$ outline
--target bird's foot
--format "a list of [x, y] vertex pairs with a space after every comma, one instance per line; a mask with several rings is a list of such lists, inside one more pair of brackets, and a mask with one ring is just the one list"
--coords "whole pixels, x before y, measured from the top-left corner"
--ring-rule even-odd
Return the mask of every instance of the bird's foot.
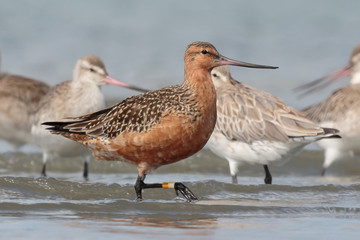
[[178, 182], [175, 182], [174, 184], [174, 188], [177, 195], [178, 196], [179, 196], [179, 192], [186, 198], [188, 202], [195, 201], [199, 199], [191, 192], [191, 190], [182, 183]]

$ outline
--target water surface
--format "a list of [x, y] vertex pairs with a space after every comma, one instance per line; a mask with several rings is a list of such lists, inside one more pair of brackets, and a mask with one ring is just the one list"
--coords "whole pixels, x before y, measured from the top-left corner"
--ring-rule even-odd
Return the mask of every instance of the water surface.
[[133, 187], [137, 174], [135, 167], [125, 163], [98, 161], [92, 160], [90, 167], [90, 181], [84, 181], [81, 176], [82, 163], [80, 159], [59, 159], [48, 164], [48, 178], [39, 177], [41, 165], [41, 154], [2, 154], [0, 160], [0, 234], [1, 238], [22, 239], [44, 239], [48, 237], [53, 239], [74, 238], [81, 239], [116, 238], [136, 239], [140, 238], [155, 239], [168, 239], [169, 235], [175, 239], [218, 239], [242, 237], [252, 239], [268, 238], [293, 239], [320, 239], [322, 235], [329, 239], [354, 239], [359, 236], [360, 218], [360, 175], [360, 164], [352, 160], [330, 167], [328, 177], [319, 177], [322, 155], [319, 151], [306, 151], [282, 167], [270, 167], [273, 177], [273, 185], [263, 185], [264, 172], [261, 166], [245, 166], [240, 170], [239, 185], [231, 184], [227, 163], [214, 155], [208, 150], [204, 149], [193, 157], [169, 166], [165, 166], [149, 174], [145, 182], [182, 181], [199, 197], [199, 201], [188, 203], [181, 196], [177, 197], [174, 191], [162, 189], [144, 190], [142, 202], [136, 201]]

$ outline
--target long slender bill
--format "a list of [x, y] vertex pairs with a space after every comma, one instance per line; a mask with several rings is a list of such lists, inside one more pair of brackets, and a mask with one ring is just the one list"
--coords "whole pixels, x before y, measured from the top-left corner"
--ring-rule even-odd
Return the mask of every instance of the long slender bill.
[[307, 95], [316, 91], [317, 90], [324, 88], [336, 81], [350, 75], [352, 71], [352, 65], [348, 65], [331, 73], [320, 78], [300, 86], [294, 89], [294, 91], [299, 91], [297, 92], [303, 91], [303, 92], [299, 94], [299, 97]]
[[255, 68], [272, 69], [277, 69], [278, 67], [271, 66], [265, 65], [261, 65], [244, 62], [239, 61], [228, 58], [221, 55], [220, 56], [220, 64], [223, 65], [229, 65], [240, 66], [250, 68]]
[[132, 85], [119, 81], [109, 76], [107, 76], [103, 81], [108, 84], [111, 84], [119, 86], [126, 88], [132, 89], [138, 91], [142, 92], [146, 92], [150, 90], [145, 89]]

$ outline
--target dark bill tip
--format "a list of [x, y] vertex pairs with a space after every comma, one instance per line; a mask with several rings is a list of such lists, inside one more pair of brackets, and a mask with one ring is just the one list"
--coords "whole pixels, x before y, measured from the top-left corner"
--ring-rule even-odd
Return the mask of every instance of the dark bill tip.
[[223, 65], [231, 65], [245, 67], [250, 68], [254, 68], [271, 69], [277, 69], [278, 67], [266, 65], [261, 65], [244, 62], [239, 61], [235, 60], [222, 56], [220, 56], [220, 64]]

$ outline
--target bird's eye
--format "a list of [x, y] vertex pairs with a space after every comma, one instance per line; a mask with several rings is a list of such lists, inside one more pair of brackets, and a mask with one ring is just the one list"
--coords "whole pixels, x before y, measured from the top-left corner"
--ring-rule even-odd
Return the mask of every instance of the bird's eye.
[[95, 69], [91, 68], [90, 69], [91, 72], [96, 72]]
[[212, 75], [213, 77], [217, 77], [217, 74], [213, 73]]
[[209, 52], [206, 50], [202, 50], [201, 53], [205, 55], [206, 54]]

